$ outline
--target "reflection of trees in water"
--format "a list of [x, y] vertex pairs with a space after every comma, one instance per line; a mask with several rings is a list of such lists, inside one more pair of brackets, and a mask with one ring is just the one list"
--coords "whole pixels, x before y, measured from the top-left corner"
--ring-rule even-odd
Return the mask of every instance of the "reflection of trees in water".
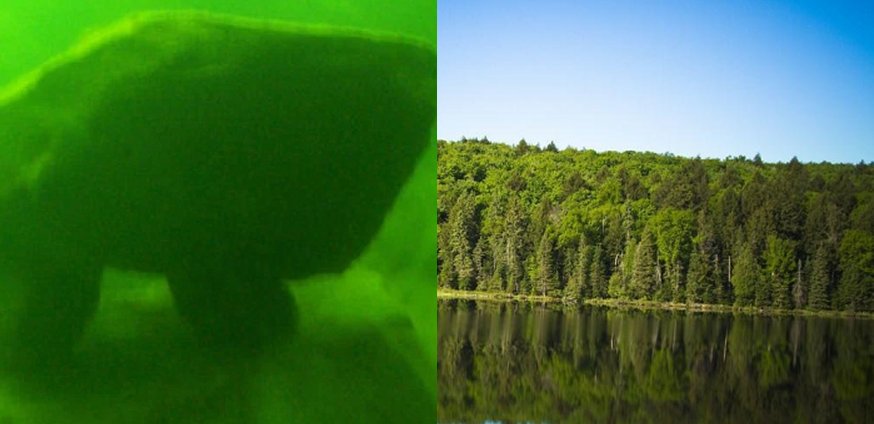
[[874, 415], [874, 327], [871, 322], [800, 317], [768, 317], [694, 313], [624, 311], [587, 307], [580, 310], [563, 310], [557, 307], [523, 304], [456, 301], [441, 301], [439, 307], [438, 420], [480, 422], [488, 418], [507, 421], [542, 420], [569, 422], [864, 422]]

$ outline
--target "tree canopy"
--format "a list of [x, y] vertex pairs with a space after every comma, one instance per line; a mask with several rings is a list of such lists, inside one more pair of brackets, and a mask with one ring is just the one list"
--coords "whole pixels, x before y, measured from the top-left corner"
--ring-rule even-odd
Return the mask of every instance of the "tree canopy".
[[764, 163], [760, 158], [730, 157], [722, 160], [683, 157], [645, 152], [597, 152], [590, 150], [544, 148], [521, 141], [515, 147], [474, 138], [457, 142], [438, 141], [438, 284], [447, 288], [558, 296], [576, 300], [600, 297], [814, 309], [874, 311], [874, 166], [863, 164], [800, 163], [795, 157], [787, 163]]

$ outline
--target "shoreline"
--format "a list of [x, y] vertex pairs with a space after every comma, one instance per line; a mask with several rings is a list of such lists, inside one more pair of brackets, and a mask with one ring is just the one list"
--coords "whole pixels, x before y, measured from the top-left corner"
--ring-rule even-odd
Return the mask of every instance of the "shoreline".
[[520, 302], [561, 304], [568, 306], [575, 306], [579, 305], [608, 307], [613, 309], [652, 311], [681, 311], [711, 313], [724, 313], [765, 316], [808, 316], [824, 318], [845, 318], [874, 319], [874, 313], [829, 310], [817, 311], [803, 309], [797, 310], [714, 304], [695, 304], [641, 300], [605, 299], [586, 299], [582, 302], [574, 301], [567, 301], [561, 298], [539, 295], [510, 294], [495, 292], [471, 291], [437, 288], [437, 300], [468, 300], [498, 302]]

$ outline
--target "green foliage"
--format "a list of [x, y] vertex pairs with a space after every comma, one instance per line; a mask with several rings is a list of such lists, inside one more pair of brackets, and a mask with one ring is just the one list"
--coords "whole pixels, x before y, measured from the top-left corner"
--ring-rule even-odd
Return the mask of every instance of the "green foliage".
[[638, 243], [632, 239], [626, 245], [626, 251], [619, 258], [618, 268], [609, 279], [608, 286], [608, 295], [613, 298], [627, 299], [633, 296], [641, 296], [645, 294], [642, 289], [639, 291], [631, 287], [632, 279], [634, 273], [637, 248]]
[[766, 293], [759, 297], [757, 291], [757, 305], [767, 305], [770, 300], [775, 307], [786, 309], [791, 307], [790, 291], [795, 263], [794, 249], [796, 243], [773, 236], [769, 236], [767, 240], [767, 249], [765, 255], [766, 266], [765, 271], [768, 278], [762, 281], [760, 285]]
[[683, 301], [686, 293], [684, 285], [684, 271], [688, 262], [694, 230], [694, 216], [690, 210], [681, 210], [671, 207], [667, 207], [658, 211], [650, 220], [649, 224], [655, 231], [658, 241], [658, 256], [663, 265], [665, 271], [664, 275], [665, 285], [662, 298], [666, 299], [671, 297], [676, 301]]
[[743, 249], [736, 266], [731, 281], [734, 291], [735, 299], [735, 303], [742, 306], [747, 306], [753, 304], [757, 291], [755, 290], [762, 278], [760, 267], [754, 255], [752, 246], [746, 246]]
[[651, 299], [653, 295], [659, 288], [658, 274], [657, 269], [658, 265], [656, 258], [655, 246], [651, 232], [645, 231], [642, 238], [635, 251], [633, 269], [629, 287], [629, 294], [632, 298], [641, 299]]
[[[671, 155], [544, 148], [521, 141], [514, 147], [478, 139], [459, 142], [439, 142], [438, 179], [438, 279], [441, 286], [454, 286], [468, 278], [467, 289], [499, 290], [511, 293], [544, 293], [576, 300], [604, 297], [704, 303], [730, 303], [788, 308], [874, 308], [861, 236], [848, 237], [850, 229], [871, 235], [874, 212], [874, 176], [870, 165], [802, 164], [795, 159], [785, 164], [770, 164], [742, 157], [723, 160], [679, 158]], [[453, 208], [464, 193], [475, 193], [476, 212], [462, 214], [477, 221], [463, 227], [470, 236], [466, 246]], [[826, 257], [817, 261], [817, 246], [824, 246]], [[457, 256], [456, 252], [469, 251], [470, 261]]]
[[474, 219], [475, 207], [475, 201], [469, 193], [464, 193], [456, 202], [451, 212], [448, 224], [449, 234], [449, 257], [451, 261], [450, 285], [462, 290], [473, 289], [476, 277], [473, 256], [472, 240], [475, 240], [475, 230], [473, 226], [478, 222]]
[[592, 262], [593, 257], [592, 247], [585, 243], [585, 238], [581, 238], [575, 265], [575, 269], [564, 291], [564, 297], [571, 300], [576, 300], [588, 297], [594, 297], [594, 291], [592, 283], [593, 280], [591, 276], [594, 266]]
[[543, 234], [538, 247], [537, 257], [538, 261], [538, 290], [541, 295], [555, 296], [557, 294], [559, 281], [558, 276], [558, 266], [556, 258], [554, 231], [550, 225]]
[[694, 159], [683, 161], [678, 171], [674, 173], [673, 178], [663, 181], [654, 194], [656, 203], [663, 207], [672, 207], [678, 209], [697, 210], [704, 204], [708, 196], [708, 177], [703, 162], [699, 157]]
[[592, 298], [607, 298], [607, 283], [608, 285], [606, 270], [604, 263], [603, 249], [597, 244], [593, 250], [590, 273], [589, 272], [590, 279], [589, 279], [592, 289]]
[[809, 301], [809, 305], [811, 309], [820, 310], [829, 309], [830, 305], [830, 292], [831, 284], [828, 258], [825, 246], [820, 246], [816, 251], [813, 261], [813, 268], [811, 278]]
[[711, 271], [705, 254], [700, 249], [696, 249], [693, 253], [690, 260], [689, 270], [687, 275], [686, 300], [691, 303], [705, 303], [711, 297], [707, 295], [707, 287], [713, 283], [709, 280]]
[[839, 282], [836, 298], [839, 307], [851, 310], [874, 310], [874, 235], [865, 231], [851, 230], [845, 234], [840, 247], [840, 260], [841, 278]]

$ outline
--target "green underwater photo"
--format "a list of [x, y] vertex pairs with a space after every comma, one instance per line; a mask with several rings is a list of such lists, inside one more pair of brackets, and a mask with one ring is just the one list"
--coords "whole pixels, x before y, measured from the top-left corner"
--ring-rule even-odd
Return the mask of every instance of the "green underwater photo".
[[436, 394], [436, 250], [436, 3], [427, 1], [390, 5], [383, 2], [230, 5], [169, 2], [124, 2], [100, 8], [23, 3], [0, 13], [0, 49], [11, 52], [0, 63], [0, 160], [0, 423], [138, 423], [435, 422]]

